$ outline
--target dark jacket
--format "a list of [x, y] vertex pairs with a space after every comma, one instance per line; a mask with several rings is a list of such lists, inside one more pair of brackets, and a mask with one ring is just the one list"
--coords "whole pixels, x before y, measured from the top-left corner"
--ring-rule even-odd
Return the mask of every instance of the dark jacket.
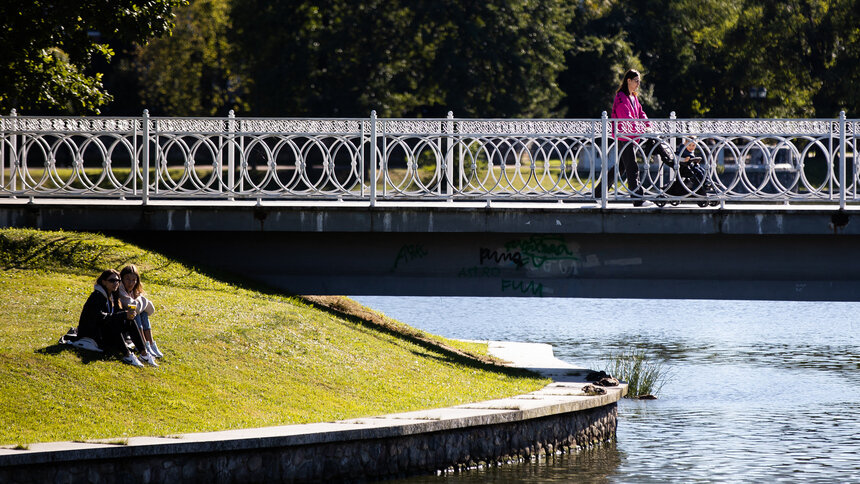
[[98, 283], [84, 305], [80, 317], [77, 331], [78, 337], [88, 337], [94, 339], [99, 346], [103, 346], [105, 342], [103, 336], [111, 325], [122, 322], [126, 317], [126, 312], [120, 309], [116, 300], [109, 298], [106, 292]]

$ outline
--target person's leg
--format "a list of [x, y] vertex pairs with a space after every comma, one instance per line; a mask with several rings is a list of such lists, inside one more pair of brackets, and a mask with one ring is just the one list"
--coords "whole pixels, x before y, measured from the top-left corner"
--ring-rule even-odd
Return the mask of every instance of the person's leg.
[[150, 353], [157, 358], [162, 358], [163, 356], [153, 338], [151, 328], [151, 323], [149, 319], [149, 315], [144, 312], [139, 315], [137, 320], [143, 334], [145, 344], [146, 344]]
[[[607, 189], [610, 194], [611, 192], [611, 187], [614, 186], [615, 181], [616, 177], [616, 163], [609, 163], [609, 166], [607, 168]], [[602, 180], [596, 184], [594, 188], [593, 195], [595, 199], [600, 200], [602, 196], [602, 188], [603, 182]], [[600, 176], [601, 174], [599, 169], [595, 176]]]
[[140, 328], [142, 332], [143, 336], [145, 342], [149, 343], [153, 342], [151, 332], [151, 325], [148, 314], [146, 312], [142, 312], [135, 317], [135, 321]]
[[125, 319], [120, 320], [111, 320], [102, 328], [102, 339], [107, 347], [113, 352], [119, 353], [124, 363], [139, 367], [144, 366], [129, 349], [126, 345], [124, 334], [129, 323], [135, 328], [137, 328], [136, 324], [132, 321]]
[[121, 324], [116, 322], [109, 322], [101, 332], [101, 338], [106, 350], [115, 353], [117, 353], [124, 357], [128, 357], [131, 353], [126, 345]]
[[145, 344], [142, 331], [135, 320], [125, 320], [124, 324], [125, 326], [124, 331], [129, 334], [135, 346], [141, 352], [141, 360], [153, 366], [158, 366], [153, 355], [151, 354], [147, 345]]
[[144, 342], [142, 331], [135, 321], [126, 319], [121, 324], [122, 332], [128, 334], [138, 351], [140, 351], [142, 355], [146, 355], [148, 353], [147, 348]]
[[632, 142], [626, 145], [619, 155], [620, 161], [621, 175], [627, 183], [629, 192], [632, 194], [641, 194], [641, 191], [639, 179], [639, 170], [635, 158], [635, 147]]

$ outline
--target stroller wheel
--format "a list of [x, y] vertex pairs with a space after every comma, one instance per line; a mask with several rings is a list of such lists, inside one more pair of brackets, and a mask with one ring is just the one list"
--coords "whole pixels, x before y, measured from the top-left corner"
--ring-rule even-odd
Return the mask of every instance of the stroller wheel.
[[697, 204], [700, 207], [706, 207], [708, 204], [708, 202], [706, 201], [698, 201]]
[[713, 207], [717, 206], [721, 203], [719, 201], [715, 201], [713, 200], [709, 202], [709, 205]]
[[680, 203], [681, 202], [677, 200], [673, 200], [669, 203], [673, 206], [678, 206]]
[[661, 208], [665, 206], [666, 205], [666, 201], [664, 200], [655, 200], [654, 202], [657, 207]]

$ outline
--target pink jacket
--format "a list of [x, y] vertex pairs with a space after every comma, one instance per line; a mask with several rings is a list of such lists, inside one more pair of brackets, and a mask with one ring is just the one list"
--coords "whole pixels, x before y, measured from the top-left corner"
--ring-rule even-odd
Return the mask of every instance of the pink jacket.
[[[611, 118], [618, 119], [648, 119], [648, 118], [636, 96], [631, 95], [627, 95], [622, 92], [618, 92], [613, 103]], [[617, 122], [618, 133], [641, 133], [651, 124], [647, 122]], [[622, 136], [621, 139], [626, 140], [635, 140], [639, 137], [626, 137]], [[612, 136], [616, 137], [615, 126], [614, 122], [612, 128], [613, 131]]]

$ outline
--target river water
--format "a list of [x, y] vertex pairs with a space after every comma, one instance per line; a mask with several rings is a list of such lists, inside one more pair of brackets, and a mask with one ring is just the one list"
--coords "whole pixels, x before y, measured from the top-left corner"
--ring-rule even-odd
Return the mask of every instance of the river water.
[[355, 300], [413, 326], [450, 338], [551, 343], [558, 358], [579, 366], [602, 367], [605, 355], [633, 348], [646, 351], [652, 361], [660, 361], [671, 376], [653, 401], [623, 399], [619, 404], [618, 441], [565, 456], [451, 475], [419, 477], [401, 481], [413, 483], [462, 482], [661, 482], [860, 482], [860, 303], [744, 301], [394, 297], [354, 297]]

